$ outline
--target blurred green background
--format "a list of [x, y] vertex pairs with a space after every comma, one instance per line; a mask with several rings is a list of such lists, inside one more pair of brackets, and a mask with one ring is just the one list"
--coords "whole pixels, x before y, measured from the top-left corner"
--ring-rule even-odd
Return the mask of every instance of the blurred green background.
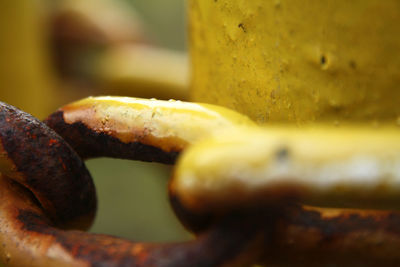
[[167, 48], [181, 50], [186, 50], [186, 39], [185, 16], [185, 5], [184, 0], [125, 0], [129, 4], [135, 8], [142, 17], [146, 24], [149, 31], [154, 37], [159, 44]]
[[[85, 2], [91, 3], [93, 10], [88, 12], [96, 13], [95, 9], [102, 2], [118, 6], [122, 1], [136, 11], [146, 36], [146, 43], [162, 48], [185, 52], [185, 0], [61, 0], [54, 1], [44, 0], [13, 0], [0, 2], [0, 100], [5, 101], [31, 113], [41, 119], [60, 105], [89, 94], [97, 94], [96, 81], [87, 82], [86, 74], [75, 70], [63, 77], [59, 67], [66, 65], [66, 61], [87, 56], [89, 62], [92, 56], [126, 42], [117, 38], [103, 38], [101, 34], [92, 34], [97, 28], [80, 32], [83, 18], [65, 17], [56, 23], [53, 17], [57, 17], [56, 8], [59, 4], [65, 2], [73, 6]], [[90, 232], [110, 234], [141, 241], [170, 241], [188, 239], [189, 235], [178, 222], [169, 205], [167, 193], [167, 185], [171, 167], [157, 164], [110, 159], [94, 159], [88, 161], [87, 165], [94, 179], [97, 188], [99, 203], [97, 218]], [[70, 34], [66, 25], [78, 25]], [[130, 11], [122, 7], [129, 18]], [[96, 20], [103, 24], [102, 15]], [[59, 38], [55, 46], [53, 39]], [[108, 30], [112, 37], [114, 30]], [[75, 95], [71, 94], [74, 90], [79, 92]], [[132, 38], [127, 38], [129, 44]]]
[[104, 159], [95, 159], [87, 162], [87, 165], [95, 181], [99, 200], [99, 208], [95, 223], [90, 232], [111, 234], [139, 241], [175, 241], [187, 239], [189, 237], [174, 216], [169, 205], [167, 193], [167, 183], [170, 171], [170, 167], [159, 165], [161, 164], [136, 162], [122, 160]]

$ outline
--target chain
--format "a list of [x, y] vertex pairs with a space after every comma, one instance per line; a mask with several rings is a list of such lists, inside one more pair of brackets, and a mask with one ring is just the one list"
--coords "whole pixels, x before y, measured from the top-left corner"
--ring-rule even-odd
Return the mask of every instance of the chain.
[[[386, 265], [396, 265], [400, 260], [400, 213], [390, 211], [320, 208], [301, 205], [302, 197], [292, 191], [263, 191], [257, 195], [257, 188], [248, 195], [240, 194], [241, 190], [229, 188], [228, 192], [209, 181], [198, 179], [213, 186], [210, 191], [196, 191], [200, 186], [187, 193], [182, 191], [180, 178], [186, 170], [195, 170], [197, 165], [184, 164], [186, 157], [191, 164], [195, 161], [189, 157], [209, 140], [227, 132], [231, 134], [242, 129], [256, 127], [247, 117], [230, 110], [216, 106], [192, 103], [122, 98], [89, 98], [63, 107], [41, 122], [28, 114], [4, 103], [0, 104], [0, 226], [0, 257], [7, 265], [14, 266], [245, 266], [256, 264], [319, 266], [325, 264], [376, 266], [384, 261]], [[178, 157], [177, 167], [170, 184], [170, 200], [176, 214], [185, 226], [197, 235], [195, 240], [177, 243], [157, 244], [134, 242], [105, 235], [84, 233], [93, 221], [96, 209], [96, 194], [92, 180], [82, 160], [101, 156], [160, 162], [167, 164], [175, 164]], [[215, 144], [208, 151], [208, 156], [217, 155], [222, 150]], [[230, 171], [225, 169], [223, 174], [218, 174], [215, 179], [229, 186], [229, 181], [221, 178]], [[206, 209], [200, 205], [208, 197], [213, 200]], [[390, 201], [399, 192], [387, 191], [390, 197], [381, 202]], [[267, 192], [274, 195], [272, 199], [262, 197]], [[393, 148], [394, 157], [397, 161], [397, 148]], [[250, 155], [239, 155], [245, 161]], [[281, 158], [287, 156], [287, 152], [279, 154]], [[205, 173], [215, 174], [208, 168]], [[224, 165], [217, 161], [218, 168]]]

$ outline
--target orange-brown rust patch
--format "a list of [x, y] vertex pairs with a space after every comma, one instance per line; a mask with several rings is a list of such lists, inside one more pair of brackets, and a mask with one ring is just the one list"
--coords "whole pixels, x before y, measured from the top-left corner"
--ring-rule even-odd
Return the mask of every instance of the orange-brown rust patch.
[[135, 244], [132, 250], [133, 256], [134, 254], [137, 259], [138, 263], [140, 263], [142, 264], [148, 259], [149, 255], [148, 248], [147, 248], [142, 244], [137, 244], [136, 246]]
[[58, 144], [58, 141], [54, 139], [50, 139], [48, 143], [49, 146], [52, 146]]

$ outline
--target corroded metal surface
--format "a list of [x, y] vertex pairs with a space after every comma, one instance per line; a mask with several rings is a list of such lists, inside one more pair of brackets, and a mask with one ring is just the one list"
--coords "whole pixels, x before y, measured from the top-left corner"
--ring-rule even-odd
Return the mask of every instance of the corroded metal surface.
[[179, 101], [166, 101], [151, 99], [120, 97], [90, 97], [85, 99], [66, 105], [48, 117], [44, 122], [58, 133], [84, 158], [104, 156], [149, 161], [153, 161], [170, 164], [174, 162], [179, 152], [194, 142], [213, 134], [223, 129], [233, 129], [243, 125], [255, 125], [250, 119], [243, 115], [225, 108], [207, 104], [202, 104]]
[[4, 103], [0, 102], [0, 171], [30, 190], [51, 219], [58, 225], [66, 227], [76, 225], [85, 228], [91, 225], [94, 218], [96, 207], [96, 195], [94, 185], [89, 173], [81, 159], [61, 137], [41, 122], [28, 114]]
[[90, 234], [79, 231], [67, 231], [58, 229], [53, 226], [26, 190], [6, 177], [0, 177], [0, 239], [2, 246], [0, 253], [1, 259], [10, 266], [136, 266], [166, 266], [221, 266], [227, 262], [234, 262], [241, 259], [236, 256], [246, 253], [248, 243], [254, 239], [258, 229], [250, 227], [250, 221], [226, 219], [211, 231], [195, 241], [171, 244], [149, 244], [129, 241], [124, 239], [98, 234]]
[[[194, 266], [203, 267], [250, 266], [254, 264], [270, 264], [308, 266], [319, 266], [323, 264], [334, 264], [342, 266], [379, 266], [383, 262], [388, 266], [396, 266], [400, 261], [400, 256], [397, 252], [400, 247], [400, 213], [391, 211], [325, 209], [298, 205], [291, 197], [274, 202], [261, 202], [257, 205], [244, 205], [230, 206], [216, 212], [210, 206], [209, 213], [188, 208], [172, 186], [176, 177], [174, 176], [170, 185], [170, 197], [172, 205], [178, 217], [188, 229], [196, 233], [196, 239], [186, 242], [162, 244], [140, 243], [101, 234], [91, 234], [75, 230], [64, 230], [59, 227], [78, 218], [92, 218], [96, 204], [91, 179], [79, 158], [64, 140], [43, 124], [30, 116], [3, 103], [0, 110], [0, 136], [1, 140], [0, 161], [1, 173], [0, 180], [0, 259], [10, 266], [139, 266], [167, 267]], [[107, 156], [172, 163], [182, 148], [171, 153], [155, 142], [149, 151], [148, 144], [133, 145], [118, 137], [118, 133], [98, 130], [78, 120], [71, 123], [65, 121], [63, 112], [59, 111], [50, 116], [46, 122], [73, 143], [74, 148], [84, 156]], [[131, 138], [141, 138], [133, 131]], [[79, 201], [86, 198], [90, 199], [81, 205]], [[115, 145], [118, 150], [109, 152]], [[80, 227], [88, 225], [81, 222]], [[66, 204], [68, 208], [59, 208]], [[286, 156], [282, 151], [279, 156]], [[84, 139], [78, 136], [85, 134]]]
[[45, 120], [46, 124], [53, 128], [67, 140], [69, 144], [73, 147], [82, 158], [105, 157], [123, 158], [127, 159], [138, 160], [153, 162], [159, 162], [167, 164], [173, 164], [175, 161], [179, 153], [178, 151], [165, 151], [155, 146], [148, 145], [135, 141], [126, 143], [113, 136], [101, 131], [97, 131], [87, 126], [83, 123], [79, 121], [72, 123], [65, 122], [64, 117], [64, 111], [57, 111], [50, 116]]

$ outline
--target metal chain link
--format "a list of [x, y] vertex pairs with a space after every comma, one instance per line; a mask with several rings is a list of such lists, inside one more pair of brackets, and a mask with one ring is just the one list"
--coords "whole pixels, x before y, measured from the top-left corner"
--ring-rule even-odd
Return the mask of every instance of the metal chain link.
[[[74, 109], [70, 106], [60, 110], [49, 116], [44, 124], [31, 116], [9, 105], [0, 102], [0, 257], [9, 266], [197, 266], [248, 266], [258, 264], [319, 266], [325, 264], [376, 266], [385, 261], [385, 265], [397, 265], [400, 261], [400, 256], [397, 252], [400, 247], [400, 214], [392, 211], [342, 210], [316, 208], [283, 201], [269, 205], [252, 206], [246, 209], [234, 209], [218, 214], [200, 214], [186, 208], [178, 197], [170, 192], [171, 203], [177, 215], [189, 230], [196, 232], [196, 240], [178, 243], [156, 244], [134, 242], [105, 235], [87, 233], [73, 229], [86, 230], [93, 221], [96, 208], [96, 196], [92, 180], [81, 158], [105, 156], [154, 161], [170, 164], [174, 163], [176, 158], [189, 142], [182, 146], [182, 138], [157, 140], [144, 139], [141, 131], [132, 131], [136, 136], [134, 140], [125, 140], [108, 127], [118, 125], [115, 121], [105, 127], [104, 118], [93, 118], [93, 105], [100, 102], [95, 99], [88, 105], [80, 105]], [[84, 123], [75, 111], [84, 111], [84, 118], [101, 121], [103, 131]], [[220, 122], [224, 121], [225, 127], [238, 122], [227, 116], [221, 116]], [[210, 128], [207, 121], [214, 121], [205, 117], [204, 128]], [[172, 113], [176, 112], [177, 105], [172, 105]], [[122, 113], [117, 118], [126, 119]], [[170, 111], [167, 106], [164, 111]]]

